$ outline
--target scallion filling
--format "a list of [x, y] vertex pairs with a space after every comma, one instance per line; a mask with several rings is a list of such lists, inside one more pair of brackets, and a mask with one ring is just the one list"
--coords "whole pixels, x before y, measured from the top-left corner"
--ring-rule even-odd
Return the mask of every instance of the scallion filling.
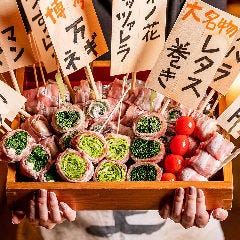
[[154, 133], [160, 131], [162, 124], [161, 120], [156, 116], [151, 116], [153, 117], [142, 117], [137, 123], [136, 128], [137, 132], [142, 133]]
[[146, 165], [142, 165], [134, 167], [132, 171], [131, 170], [131, 175], [130, 177], [131, 181], [154, 181], [156, 180], [157, 172], [156, 168], [152, 165], [148, 164]]
[[73, 127], [76, 126], [77, 123], [80, 118], [80, 113], [76, 111], [60, 111], [62, 112], [57, 112], [55, 116], [56, 120], [56, 123], [59, 128], [63, 130], [68, 130], [68, 129]]

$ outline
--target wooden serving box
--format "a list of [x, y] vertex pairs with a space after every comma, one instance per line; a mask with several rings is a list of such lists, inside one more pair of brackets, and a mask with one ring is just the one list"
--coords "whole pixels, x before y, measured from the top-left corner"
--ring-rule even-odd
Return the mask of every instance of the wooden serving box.
[[[231, 209], [233, 196], [233, 187], [232, 164], [230, 163], [223, 168], [215, 179], [207, 182], [184, 182], [180, 181], [170, 182], [106, 182], [88, 182], [80, 183], [58, 182], [51, 183], [31, 182], [16, 182], [16, 171], [14, 167], [8, 165], [8, 170], [6, 187], [7, 203], [11, 206], [16, 202], [26, 197], [30, 193], [39, 189], [45, 189], [54, 191], [56, 193], [59, 200], [68, 203], [73, 209], [80, 210], [143, 210], [158, 209], [161, 200], [168, 195], [171, 195], [176, 188], [181, 187], [186, 188], [190, 186], [194, 186], [203, 190], [206, 196], [206, 201], [207, 209], [209, 210], [221, 207], [228, 210]], [[99, 62], [93, 63], [93, 73], [96, 81], [97, 80], [111, 81], [109, 69], [110, 62]], [[70, 77], [71, 82], [85, 78], [83, 71], [78, 72]], [[145, 80], [149, 72], [138, 73], [138, 79]], [[220, 108], [221, 112], [224, 108], [224, 100], [222, 100]], [[32, 69], [26, 69], [25, 77], [26, 77], [26, 73]]]

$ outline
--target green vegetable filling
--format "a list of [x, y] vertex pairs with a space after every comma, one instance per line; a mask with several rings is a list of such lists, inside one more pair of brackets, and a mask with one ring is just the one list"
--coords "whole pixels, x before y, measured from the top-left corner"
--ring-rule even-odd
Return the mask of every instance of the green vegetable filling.
[[54, 181], [54, 182], [57, 181], [61, 181], [61, 179], [56, 170], [55, 166], [52, 166], [44, 175], [45, 179], [47, 182]]
[[71, 144], [71, 140], [77, 135], [77, 132], [73, 131], [75, 132], [69, 133], [68, 135], [64, 135], [66, 136], [62, 138], [62, 144], [61, 144], [63, 149], [72, 148]]
[[56, 113], [55, 118], [56, 118], [56, 122], [57, 126], [63, 130], [66, 130], [73, 127], [77, 124], [77, 122], [80, 118], [80, 113], [76, 111], [64, 111]]
[[107, 142], [108, 148], [107, 158], [111, 160], [121, 160], [125, 158], [128, 152], [129, 146], [127, 140], [124, 138], [110, 138], [106, 140], [108, 141]]
[[33, 170], [38, 171], [42, 170], [46, 165], [47, 164], [50, 157], [50, 155], [40, 146], [36, 146], [32, 151], [27, 160], [29, 162], [34, 164], [33, 166]]
[[102, 156], [104, 152], [104, 145], [102, 141], [98, 138], [96, 136], [90, 135], [83, 135], [80, 139], [78, 143], [78, 147], [82, 150], [89, 156], [92, 158], [98, 158]]
[[175, 120], [181, 116], [182, 114], [180, 110], [171, 109], [169, 112], [169, 114], [168, 119], [171, 120]]
[[97, 174], [97, 180], [103, 182], [111, 182], [124, 181], [125, 179], [125, 173], [123, 167], [118, 165], [119, 164], [115, 164], [112, 162], [106, 162], [102, 164]]
[[105, 102], [97, 101], [92, 102], [88, 107], [87, 110], [87, 114], [92, 118], [97, 118], [103, 116], [104, 116], [107, 111], [107, 107]]
[[138, 122], [136, 126], [136, 128], [137, 132], [142, 133], [154, 133], [160, 131], [162, 124], [162, 123], [158, 117], [154, 116], [150, 117], [142, 117]]
[[13, 148], [15, 151], [16, 155], [21, 155], [22, 151], [26, 148], [27, 144], [27, 139], [28, 135], [27, 132], [23, 131], [18, 131], [12, 136], [7, 139], [6, 139], [5, 143], [5, 147], [8, 148]]
[[144, 159], [151, 158], [155, 156], [159, 153], [161, 149], [160, 147], [160, 143], [156, 141], [152, 140], [146, 140], [139, 138], [135, 138], [132, 143], [130, 149], [133, 156], [139, 159]]
[[154, 181], [156, 180], [157, 172], [156, 168], [152, 165], [148, 164], [147, 165], [143, 165], [135, 167], [131, 172], [131, 181]]
[[72, 180], [76, 180], [81, 179], [84, 175], [87, 169], [87, 164], [82, 157], [74, 153], [67, 153], [62, 157], [61, 164], [61, 168], [66, 177]]

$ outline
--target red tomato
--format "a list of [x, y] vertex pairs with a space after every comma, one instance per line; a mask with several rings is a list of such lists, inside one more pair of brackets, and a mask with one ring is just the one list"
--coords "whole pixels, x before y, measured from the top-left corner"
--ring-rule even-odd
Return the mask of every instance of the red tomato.
[[177, 172], [183, 168], [184, 164], [184, 160], [182, 156], [178, 155], [171, 154], [169, 155], [165, 158], [164, 165], [164, 167], [166, 171], [166, 172], [176, 174]]
[[191, 117], [185, 116], [183, 116], [179, 118], [178, 119], [176, 122], [175, 129], [177, 134], [186, 135], [191, 135], [193, 132], [195, 128], [195, 122], [193, 118]]
[[170, 143], [170, 149], [172, 153], [177, 155], [181, 155], [181, 156], [187, 153], [189, 148], [190, 143], [188, 137], [185, 135], [177, 135], [175, 136], [174, 136]]
[[162, 176], [161, 181], [176, 181], [176, 176], [174, 174], [170, 173], [163, 173]]

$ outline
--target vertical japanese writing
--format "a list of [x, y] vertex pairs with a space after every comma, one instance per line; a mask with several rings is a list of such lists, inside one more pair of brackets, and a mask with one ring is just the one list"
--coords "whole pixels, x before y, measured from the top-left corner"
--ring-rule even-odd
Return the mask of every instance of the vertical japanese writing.
[[48, 19], [48, 16], [55, 25], [56, 23], [56, 18], [66, 18], [65, 11], [65, 7], [64, 9], [62, 1], [57, 0], [53, 0], [52, 4], [51, 2], [51, 7], [48, 7], [45, 15]]

